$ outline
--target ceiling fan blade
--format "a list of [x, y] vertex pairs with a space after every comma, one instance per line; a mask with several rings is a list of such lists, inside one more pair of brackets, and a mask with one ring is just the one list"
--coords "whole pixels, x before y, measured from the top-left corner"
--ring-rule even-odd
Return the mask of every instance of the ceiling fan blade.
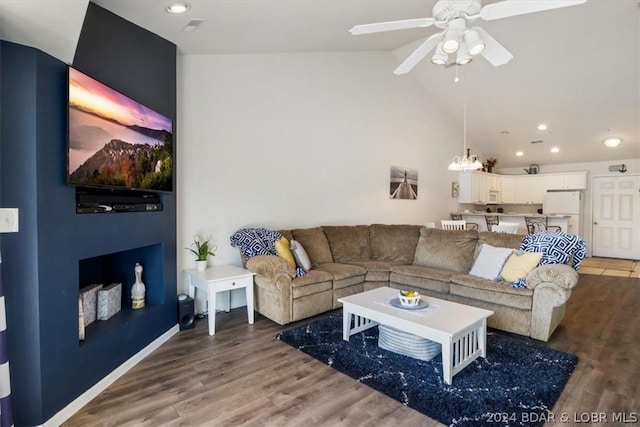
[[425, 40], [395, 71], [394, 69], [394, 74], [399, 75], [404, 74], [408, 72], [419, 62], [432, 50], [434, 49], [442, 37], [442, 33], [436, 33]]
[[375, 23], [371, 24], [357, 25], [348, 31], [354, 35], [368, 34], [373, 33], [406, 29], [425, 27], [429, 27], [435, 23], [435, 19], [431, 18], [420, 18], [416, 19], [413, 19]]
[[515, 56], [483, 29], [479, 27], [472, 28], [477, 31], [481, 38], [485, 43], [485, 47], [481, 54], [485, 59], [495, 67], [503, 65], [509, 62]]
[[587, 0], [539, 0], [533, 1], [511, 0], [505, 0], [484, 6], [480, 12], [480, 17], [485, 20], [492, 20], [519, 15], [572, 6], [586, 3]]

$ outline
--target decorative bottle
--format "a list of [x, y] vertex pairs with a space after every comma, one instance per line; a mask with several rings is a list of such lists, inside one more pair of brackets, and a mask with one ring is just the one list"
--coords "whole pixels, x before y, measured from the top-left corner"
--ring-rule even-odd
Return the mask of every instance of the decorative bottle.
[[143, 267], [138, 263], [136, 263], [135, 268], [135, 274], [136, 280], [132, 287], [131, 291], [132, 309], [140, 309], [145, 307], [145, 286], [141, 279], [142, 275]]

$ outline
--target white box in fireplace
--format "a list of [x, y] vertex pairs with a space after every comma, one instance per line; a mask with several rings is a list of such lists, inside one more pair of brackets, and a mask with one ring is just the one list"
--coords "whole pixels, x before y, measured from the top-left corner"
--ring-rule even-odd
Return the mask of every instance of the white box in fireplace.
[[97, 294], [99, 290], [103, 288], [103, 284], [92, 284], [87, 286], [80, 289], [80, 294], [82, 302], [83, 310], [83, 314], [84, 326], [87, 326], [91, 323], [96, 320], [97, 304]]
[[122, 287], [122, 283], [113, 283], [108, 286], [98, 291], [97, 316], [98, 320], [106, 320], [108, 319], [121, 310]]

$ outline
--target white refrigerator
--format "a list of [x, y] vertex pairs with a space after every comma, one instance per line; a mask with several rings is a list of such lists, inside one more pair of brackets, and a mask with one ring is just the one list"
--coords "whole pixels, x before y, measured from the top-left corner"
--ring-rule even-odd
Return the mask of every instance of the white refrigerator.
[[[582, 236], [583, 202], [583, 196], [581, 191], [547, 191], [544, 199], [543, 210], [544, 214], [551, 216], [556, 215], [564, 215], [569, 216], [568, 226], [568, 230], [562, 230], [570, 233]], [[552, 217], [548, 219], [550, 223], [554, 220]]]

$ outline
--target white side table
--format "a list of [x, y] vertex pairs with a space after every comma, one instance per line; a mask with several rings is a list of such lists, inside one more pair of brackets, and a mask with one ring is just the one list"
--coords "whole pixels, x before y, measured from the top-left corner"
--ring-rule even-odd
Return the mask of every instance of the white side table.
[[[189, 269], [184, 271], [187, 276], [190, 297], [195, 298], [196, 289], [206, 292], [206, 297], [208, 308], [208, 320], [209, 336], [215, 335], [215, 318], [216, 296], [217, 292], [228, 291], [236, 289], [244, 288], [246, 293], [248, 324], [254, 324], [253, 276], [256, 274], [246, 269], [231, 265], [220, 265], [210, 267], [201, 272], [194, 269]], [[227, 304], [227, 312], [230, 305], [230, 295]]]

